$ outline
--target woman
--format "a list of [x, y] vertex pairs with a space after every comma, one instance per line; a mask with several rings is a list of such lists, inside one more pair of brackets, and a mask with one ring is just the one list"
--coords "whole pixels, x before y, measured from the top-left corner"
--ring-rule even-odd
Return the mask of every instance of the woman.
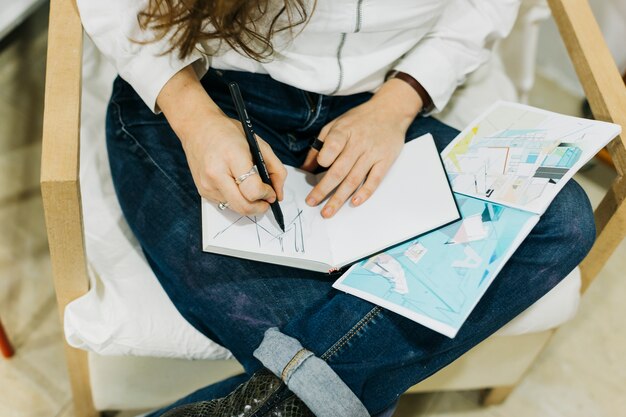
[[[107, 142], [114, 182], [124, 214], [163, 288], [186, 319], [209, 338], [228, 348], [244, 367], [246, 373], [198, 391], [168, 409], [167, 416], [367, 416], [388, 412], [406, 389], [445, 366], [497, 330], [545, 294], [582, 260], [594, 240], [593, 218], [585, 193], [572, 181], [566, 185], [531, 234], [512, 257], [455, 338], [450, 339], [360, 299], [333, 291], [331, 285], [337, 276], [203, 253], [201, 249], [199, 209], [201, 195], [221, 207], [243, 214], [260, 214], [284, 194], [285, 164], [329, 171], [305, 201], [316, 206], [335, 190], [324, 206], [321, 215], [329, 219], [347, 202], [358, 207], [372, 194], [401, 150], [404, 141], [431, 132], [440, 150], [459, 132], [424, 114], [443, 110], [456, 87], [487, 58], [493, 42], [509, 33], [520, 0], [421, 0], [229, 0], [118, 0], [106, 2], [79, 0], [84, 27], [102, 51], [113, 60], [121, 76], [115, 82], [107, 118]], [[271, 176], [272, 186], [264, 185], [256, 174], [236, 183], [254, 165], [226, 86], [233, 80], [240, 85]], [[316, 137], [324, 143], [319, 153], [309, 147]]]

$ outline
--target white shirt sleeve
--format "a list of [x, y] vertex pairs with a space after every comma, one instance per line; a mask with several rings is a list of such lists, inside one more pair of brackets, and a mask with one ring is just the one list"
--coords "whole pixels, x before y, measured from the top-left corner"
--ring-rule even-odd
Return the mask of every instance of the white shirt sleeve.
[[431, 96], [435, 107], [434, 112], [443, 110], [456, 88], [465, 81], [466, 77], [488, 59], [494, 42], [508, 35], [514, 24], [521, 0], [451, 0], [441, 16], [426, 36], [393, 67], [397, 70], [409, 74], [417, 80]]
[[83, 25], [86, 31], [101, 52], [112, 61], [120, 76], [130, 84], [142, 99], [153, 111], [158, 112], [156, 101], [158, 95], [163, 87], [172, 76], [185, 67], [191, 64], [200, 78], [208, 71], [209, 61], [206, 56], [197, 51], [185, 59], [179, 59], [177, 52], [163, 53], [169, 49], [168, 36], [156, 42], [138, 43], [154, 39], [154, 34], [140, 28], [137, 17], [138, 13], [144, 9], [148, 3], [144, 0], [78, 0], [77, 2]]

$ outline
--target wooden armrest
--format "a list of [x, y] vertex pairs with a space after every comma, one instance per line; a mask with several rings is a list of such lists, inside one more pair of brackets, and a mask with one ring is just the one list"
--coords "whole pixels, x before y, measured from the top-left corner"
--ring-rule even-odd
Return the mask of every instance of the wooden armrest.
[[[592, 110], [596, 119], [617, 123], [626, 129], [626, 91], [622, 77], [608, 48], [587, 0], [548, 0], [560, 32]], [[614, 160], [619, 176], [623, 176], [626, 171], [626, 160], [625, 143], [626, 130], [610, 145], [609, 150]]]
[[548, 0], [555, 20], [596, 119], [613, 122], [622, 126], [623, 133], [608, 145], [618, 176], [595, 212], [597, 232], [597, 240], [590, 253], [581, 264], [583, 275], [583, 291], [587, 288], [614, 251], [626, 235], [626, 181], [624, 177], [626, 170], [626, 90], [623, 81], [605, 41], [587, 0]]
[[50, 11], [45, 95], [41, 183], [45, 186], [61, 183], [78, 183], [80, 104], [82, 53], [82, 28], [78, 14], [72, 0], [51, 0]]
[[44, 112], [41, 177], [41, 186], [56, 289], [59, 304], [62, 308], [70, 301], [87, 291], [87, 280], [84, 248], [78, 172], [79, 168], [80, 110], [82, 55], [82, 26], [73, 0], [51, 0], [50, 12]]
[[[79, 176], [80, 105], [81, 93], [82, 50], [83, 30], [74, 0], [51, 0], [48, 40], [41, 171], [41, 186], [55, 289], [61, 321], [67, 304], [87, 292], [88, 282], [82, 216]], [[98, 414], [94, 408], [91, 393], [86, 352], [74, 349], [66, 345], [66, 355], [74, 399], [75, 415], [81, 417], [94, 417]]]

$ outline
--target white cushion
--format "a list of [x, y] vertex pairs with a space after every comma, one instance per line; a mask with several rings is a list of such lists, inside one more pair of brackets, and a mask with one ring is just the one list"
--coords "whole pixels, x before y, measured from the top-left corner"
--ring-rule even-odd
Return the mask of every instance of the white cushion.
[[81, 166], [80, 173], [85, 240], [91, 283], [89, 292], [68, 305], [65, 311], [64, 328], [69, 345], [107, 355], [130, 355], [187, 358], [230, 358], [229, 352], [211, 341], [186, 322], [169, 299], [152, 272], [137, 242], [124, 219], [113, 188], [105, 142], [105, 119], [106, 107], [115, 73], [111, 66], [99, 53], [90, 41], [85, 39], [81, 125]]
[[[105, 355], [128, 355], [199, 359], [229, 358], [229, 352], [206, 338], [183, 319], [158, 283], [123, 217], [114, 192], [106, 153], [104, 119], [106, 106], [115, 72], [87, 39], [85, 45], [82, 124], [81, 129], [81, 185], [86, 247], [90, 270], [91, 288], [87, 294], [69, 304], [65, 311], [65, 334], [70, 345]], [[446, 113], [439, 116], [446, 122], [458, 128], [462, 127], [496, 99], [514, 99], [514, 90], [497, 59], [475, 73], [467, 86], [459, 91]], [[501, 333], [509, 335], [541, 331], [558, 326], [573, 316], [578, 305], [580, 277], [572, 274], [534, 306], [503, 329]]]

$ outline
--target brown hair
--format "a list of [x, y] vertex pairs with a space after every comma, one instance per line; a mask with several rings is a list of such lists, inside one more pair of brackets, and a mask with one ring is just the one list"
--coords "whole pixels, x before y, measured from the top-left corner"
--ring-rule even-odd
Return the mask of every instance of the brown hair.
[[[215, 40], [226, 43], [231, 47], [258, 61], [267, 59], [275, 52], [271, 39], [275, 33], [293, 28], [305, 22], [308, 17], [306, 6], [307, 0], [158, 0], [150, 0], [147, 8], [138, 15], [140, 26], [144, 29], [152, 29], [155, 33], [154, 42], [169, 36], [171, 47], [166, 53], [177, 51], [181, 59], [189, 56], [200, 42]], [[281, 26], [276, 25], [282, 15], [286, 17], [287, 23]], [[213, 54], [217, 49], [213, 51], [204, 51]]]

